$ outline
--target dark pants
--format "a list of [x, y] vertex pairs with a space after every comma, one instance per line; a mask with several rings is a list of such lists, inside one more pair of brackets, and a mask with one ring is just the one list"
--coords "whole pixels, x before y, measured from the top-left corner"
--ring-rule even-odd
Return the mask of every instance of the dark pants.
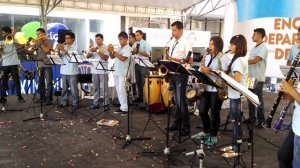
[[249, 111], [249, 119], [252, 121], [256, 120], [255, 119], [255, 113], [257, 110], [257, 115], [258, 123], [261, 123], [265, 121], [264, 111], [264, 107], [263, 92], [263, 88], [264, 82], [257, 82], [257, 83], [254, 89], [248, 89], [258, 96], [258, 98], [261, 104], [256, 108], [250, 101], [248, 101]]
[[237, 140], [241, 139], [242, 137], [242, 129], [241, 124], [242, 120], [241, 109], [241, 99], [239, 98], [237, 99], [230, 99], [230, 116], [232, 123], [232, 145], [233, 151], [238, 152], [239, 150], [239, 144], [238, 146]]
[[188, 75], [182, 74], [178, 75], [171, 75], [170, 78], [171, 81], [170, 81], [173, 87], [173, 92], [175, 100], [176, 107], [175, 108], [175, 124], [178, 126], [176, 127], [180, 127], [184, 129], [189, 129], [190, 127], [189, 120], [189, 116], [187, 107], [186, 96], [186, 90], [188, 79]]
[[[223, 101], [220, 98], [219, 100], [218, 93], [216, 92], [204, 92], [202, 95], [202, 97], [200, 99], [199, 111], [201, 119], [203, 124], [205, 134], [206, 133], [211, 133], [212, 136], [217, 136], [219, 130], [220, 118], [220, 112]], [[211, 114], [211, 118], [208, 114], [210, 108]]]
[[2, 68], [3, 72], [2, 85], [2, 97], [4, 97], [6, 96], [6, 92], [8, 88], [9, 73], [10, 75], [11, 73], [12, 78], [16, 88], [17, 96], [20, 98], [22, 98], [21, 91], [21, 87], [19, 73], [18, 65], [12, 65], [8, 66], [3, 66]]
[[137, 64], [135, 66], [135, 71], [136, 83], [138, 90], [138, 98], [142, 99], [144, 98], [143, 95], [143, 87], [145, 79], [145, 75], [149, 75], [149, 68], [141, 66]]
[[277, 154], [278, 159], [279, 163], [279, 168], [293, 168], [293, 158], [294, 140], [294, 134], [292, 130], [291, 130], [284, 141], [279, 150]]
[[[53, 100], [52, 96], [53, 92], [53, 84], [52, 82], [53, 78], [52, 71], [52, 67], [40, 67], [39, 70], [39, 86], [38, 84], [39, 89], [40, 99], [45, 99], [43, 100], [51, 101]], [[46, 78], [46, 83], [45, 81]]]

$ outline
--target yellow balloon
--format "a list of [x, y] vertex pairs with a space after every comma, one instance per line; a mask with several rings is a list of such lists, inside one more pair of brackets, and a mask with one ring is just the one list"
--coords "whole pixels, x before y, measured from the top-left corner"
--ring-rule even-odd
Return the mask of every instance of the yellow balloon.
[[25, 44], [27, 41], [27, 39], [25, 37], [23, 32], [18, 32], [16, 33], [14, 38], [21, 44]]

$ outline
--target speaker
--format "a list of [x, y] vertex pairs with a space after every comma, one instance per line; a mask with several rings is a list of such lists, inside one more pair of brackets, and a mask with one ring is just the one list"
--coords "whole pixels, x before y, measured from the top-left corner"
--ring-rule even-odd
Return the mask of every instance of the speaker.
[[73, 32], [71, 30], [59, 29], [58, 32], [58, 38], [57, 42], [61, 44], [63, 44], [65, 41], [65, 36], [67, 32]]

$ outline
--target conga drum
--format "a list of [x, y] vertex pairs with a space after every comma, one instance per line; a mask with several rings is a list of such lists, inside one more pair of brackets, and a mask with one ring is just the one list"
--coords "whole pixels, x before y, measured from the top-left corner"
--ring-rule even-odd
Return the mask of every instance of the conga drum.
[[168, 88], [170, 84], [169, 81], [168, 83], [164, 77], [162, 80], [161, 78], [161, 93], [163, 100], [165, 106], [168, 107], [169, 103], [169, 96], [172, 97], [173, 95], [173, 93], [172, 90], [170, 94], [170, 90], [169, 92]]
[[[156, 103], [160, 102], [160, 98], [161, 88], [160, 89], [161, 81], [161, 77], [158, 75], [149, 75], [145, 76], [144, 90], [145, 96], [145, 103], [148, 105], [150, 103], [150, 105]], [[150, 93], [149, 94], [148, 87], [150, 91]], [[148, 98], [149, 100], [150, 98], [150, 102], [149, 102]], [[149, 87], [148, 85], [149, 82]]]

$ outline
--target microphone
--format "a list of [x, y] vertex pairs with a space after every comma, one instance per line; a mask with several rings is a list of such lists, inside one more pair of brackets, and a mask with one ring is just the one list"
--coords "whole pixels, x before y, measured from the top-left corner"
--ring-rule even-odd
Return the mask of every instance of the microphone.
[[232, 50], [228, 50], [223, 54], [226, 54], [230, 52]]

